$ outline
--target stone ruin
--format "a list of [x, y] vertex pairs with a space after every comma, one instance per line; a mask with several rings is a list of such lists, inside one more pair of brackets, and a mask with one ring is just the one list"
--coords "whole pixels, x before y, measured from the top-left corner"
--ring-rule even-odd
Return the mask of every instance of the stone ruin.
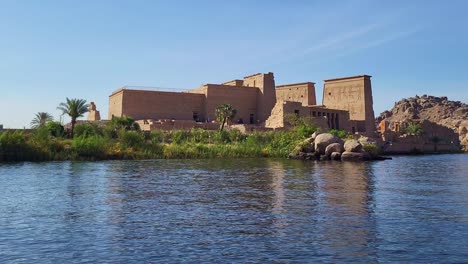
[[90, 102], [88, 116], [87, 120], [90, 121], [97, 121], [101, 120], [100, 113], [101, 112], [97, 111], [96, 106], [94, 102]]

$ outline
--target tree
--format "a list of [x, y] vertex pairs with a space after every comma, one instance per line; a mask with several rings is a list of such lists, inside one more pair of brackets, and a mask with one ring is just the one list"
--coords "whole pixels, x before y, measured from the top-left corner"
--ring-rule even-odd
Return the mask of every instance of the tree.
[[53, 120], [53, 118], [49, 113], [45, 112], [38, 112], [35, 116], [35, 118], [31, 121], [30, 126], [31, 124], [31, 128], [36, 129], [42, 127], [48, 122]]
[[223, 131], [225, 123], [232, 120], [235, 116], [237, 113], [237, 111], [232, 105], [228, 104], [220, 104], [215, 110], [216, 119], [220, 124], [219, 131]]
[[410, 134], [408, 135], [413, 135], [418, 136], [422, 135], [424, 131], [423, 130], [421, 124], [413, 122], [410, 123], [409, 122], [405, 129], [406, 133]]
[[[315, 125], [314, 118], [312, 117], [299, 117], [299, 115], [295, 113], [284, 114], [284, 122], [292, 126], [294, 130], [295, 130], [300, 134], [305, 137], [311, 137], [309, 136], [320, 128]], [[337, 129], [337, 133], [339, 132]]]
[[83, 116], [85, 113], [89, 111], [88, 106], [85, 99], [72, 99], [66, 98], [66, 103], [63, 102], [56, 108], [62, 111], [63, 115], [67, 115], [70, 116], [71, 120], [71, 136], [73, 139], [73, 134], [75, 125], [76, 123], [76, 119]]
[[110, 125], [116, 130], [124, 129], [127, 130], [140, 130], [140, 127], [138, 123], [134, 121], [134, 119], [128, 116], [120, 117], [113, 116]]

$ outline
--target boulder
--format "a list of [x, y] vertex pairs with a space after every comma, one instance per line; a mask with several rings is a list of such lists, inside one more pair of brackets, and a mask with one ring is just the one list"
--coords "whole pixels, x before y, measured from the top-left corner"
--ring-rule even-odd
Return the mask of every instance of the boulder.
[[347, 140], [344, 144], [344, 150], [347, 152], [361, 152], [362, 150], [362, 146], [358, 141], [354, 139], [349, 139], [351, 140]]
[[377, 140], [375, 139], [364, 136], [361, 136], [358, 140], [359, 143], [364, 146], [365, 145], [375, 145], [377, 144]]
[[331, 153], [331, 157], [330, 155], [331, 160], [337, 160], [337, 161], [341, 160], [341, 153], [339, 152], [335, 152]]
[[330, 156], [333, 152], [337, 152], [341, 153], [345, 150], [344, 149], [342, 145], [343, 144], [337, 143], [333, 143], [329, 145], [328, 145], [325, 150], [325, 154], [326, 156]]
[[369, 153], [363, 152], [358, 152], [360, 153], [354, 152], [348, 152], [346, 151], [341, 154], [341, 161], [365, 161], [370, 160], [372, 159]]
[[310, 139], [311, 137], [312, 141], [314, 141], [316, 137], [320, 134], [323, 134], [321, 133], [322, 132], [316, 131], [311, 135]]
[[327, 133], [323, 133], [325, 134], [319, 134], [315, 139], [315, 152], [316, 152], [322, 155], [325, 154], [326, 147], [331, 144], [334, 143], [338, 143], [342, 140], [341, 139], [334, 135]]

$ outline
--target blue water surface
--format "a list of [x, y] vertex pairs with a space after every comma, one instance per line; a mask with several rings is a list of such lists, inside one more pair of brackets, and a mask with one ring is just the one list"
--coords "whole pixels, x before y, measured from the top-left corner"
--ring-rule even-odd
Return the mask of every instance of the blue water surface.
[[254, 159], [114, 161], [94, 162], [0, 163], [0, 263], [291, 263], [381, 262], [428, 263], [458, 263], [468, 261], [468, 155], [401, 156], [387, 161], [357, 163]]

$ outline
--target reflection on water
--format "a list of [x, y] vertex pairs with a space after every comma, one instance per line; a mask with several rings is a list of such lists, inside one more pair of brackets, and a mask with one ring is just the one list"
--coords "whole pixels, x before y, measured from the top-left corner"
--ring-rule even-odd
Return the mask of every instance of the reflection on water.
[[0, 165], [0, 183], [4, 190], [0, 195], [0, 262], [30, 263], [35, 262], [213, 262], [388, 262], [463, 262], [468, 256], [468, 201], [467, 155], [439, 155], [441, 156], [398, 157], [391, 161], [373, 163], [309, 162], [282, 160], [182, 160], [28, 163]]

